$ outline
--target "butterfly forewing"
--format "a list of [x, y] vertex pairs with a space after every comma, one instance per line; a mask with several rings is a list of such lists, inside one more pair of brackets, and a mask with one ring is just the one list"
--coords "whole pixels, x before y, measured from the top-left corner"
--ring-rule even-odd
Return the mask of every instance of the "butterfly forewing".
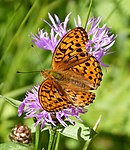
[[[61, 40], [57, 46], [54, 53], [52, 61], [52, 68], [56, 70], [60, 69], [61, 70], [66, 70], [68, 69], [68, 65], [72, 65], [82, 62], [78, 56], [76, 55], [84, 55], [84, 52], [86, 55], [86, 45], [88, 38], [86, 31], [82, 28], [80, 27], [78, 27], [68, 32]], [[83, 57], [82, 58], [83, 60]]]
[[91, 91], [92, 89], [96, 89], [99, 86], [102, 79], [102, 74], [103, 76], [102, 71], [99, 63], [96, 59], [96, 58], [89, 54], [88, 60], [87, 60], [84, 62], [74, 66], [69, 69], [69, 70], [74, 71], [72, 72], [78, 74], [82, 76], [82, 78], [85, 78], [88, 83], [91, 83], [90, 86]]
[[96, 58], [87, 52], [86, 48], [87, 40], [88, 42], [88, 37], [86, 32], [82, 27], [78, 27], [70, 31], [62, 38], [55, 51], [53, 57], [52, 64], [52, 68], [55, 70], [63, 70], [63, 71], [67, 70], [69, 74], [70, 69], [74, 73], [76, 73], [85, 80], [87, 80], [90, 84], [91, 82], [89, 90], [90, 89], [95, 89], [99, 86], [102, 79], [102, 73], [100, 65]]
[[51, 78], [49, 78], [45, 80], [41, 85], [39, 89], [38, 95], [39, 97], [39, 101], [43, 109], [49, 112], [54, 112], [59, 111], [70, 106], [71, 104], [72, 106], [72, 102], [67, 98], [67, 95], [60, 85], [55, 81]]

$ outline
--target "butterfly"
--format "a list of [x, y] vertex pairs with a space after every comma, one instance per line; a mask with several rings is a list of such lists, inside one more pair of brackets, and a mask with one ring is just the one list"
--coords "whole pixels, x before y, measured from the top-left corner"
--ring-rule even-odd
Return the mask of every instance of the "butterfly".
[[83, 107], [92, 103], [95, 98], [95, 94], [89, 90], [96, 90], [100, 84], [103, 75], [102, 72], [100, 65], [98, 61], [95, 57], [88, 53], [86, 49], [86, 45], [88, 41], [88, 37], [87, 33], [84, 28], [80, 27], [76, 27], [68, 32], [60, 41], [57, 45], [54, 52], [52, 59], [52, 69], [50, 70], [43, 70], [41, 71], [42, 77], [43, 75], [45, 79], [43, 82], [40, 86], [38, 93], [39, 101], [43, 109], [47, 111], [48, 112], [56, 112], [71, 107], [69, 106], [79, 107]]

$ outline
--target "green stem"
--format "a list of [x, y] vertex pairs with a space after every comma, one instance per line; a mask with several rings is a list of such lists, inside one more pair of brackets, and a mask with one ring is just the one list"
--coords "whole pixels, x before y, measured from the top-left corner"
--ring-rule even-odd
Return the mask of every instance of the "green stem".
[[[84, 147], [83, 147], [83, 150], [87, 150], [90, 143], [92, 139], [97, 135], [95, 134], [101, 120], [101, 117], [102, 117], [101, 114], [96, 122], [93, 128], [93, 130], [92, 131], [94, 131], [95, 133], [92, 132], [92, 133], [90, 133], [90, 138], [85, 143]], [[92, 133], [93, 133], [93, 134]]]
[[86, 30], [88, 20], [89, 18], [92, 6], [93, 0], [90, 0], [89, 8], [88, 9], [86, 22], [85, 27]]
[[35, 141], [35, 150], [38, 150], [39, 143], [40, 131], [40, 126], [38, 125], [37, 124], [36, 128]]
[[60, 138], [60, 133], [58, 132], [56, 133], [57, 137], [56, 135], [57, 138], [56, 139], [55, 150], [59, 150], [58, 149]]
[[92, 138], [86, 141], [84, 146], [82, 150], [87, 150], [90, 142]]
[[58, 150], [58, 148], [60, 137], [60, 133], [56, 131], [56, 128], [52, 128], [54, 127], [50, 128], [50, 137], [48, 146], [48, 150]]
[[116, 3], [114, 8], [112, 10], [104, 21], [105, 22], [107, 22], [113, 14], [116, 10], [117, 12], [117, 8], [118, 8], [120, 3], [123, 1], [121, 0], [117, 1], [114, 2]]
[[50, 128], [49, 132], [50, 134], [49, 142], [48, 146], [48, 150], [54, 150], [52, 149], [53, 147], [55, 137], [55, 133], [56, 131], [52, 129], [54, 128]]

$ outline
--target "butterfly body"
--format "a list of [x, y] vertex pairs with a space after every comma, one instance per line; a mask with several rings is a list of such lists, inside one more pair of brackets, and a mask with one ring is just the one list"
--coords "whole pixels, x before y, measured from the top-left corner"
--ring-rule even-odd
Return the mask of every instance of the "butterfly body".
[[[91, 81], [88, 81], [85, 79], [80, 75], [75, 74], [71, 71], [61, 71], [47, 70], [43, 70], [45, 71], [41, 71], [42, 77], [43, 75], [46, 79], [46, 76], [54, 80], [60, 84], [61, 86], [62, 84], [63, 89], [68, 88], [69, 88], [76, 91], [83, 90], [81, 91], [86, 91], [91, 88], [89, 88], [90, 87], [93, 85], [89, 82]], [[89, 85], [89, 87], [87, 86]]]
[[62, 110], [71, 107], [69, 106], [79, 107], [83, 107], [88, 104], [92, 103], [95, 98], [95, 94], [92, 92], [90, 92], [90, 90], [94, 90], [98, 88], [102, 79], [102, 71], [100, 65], [98, 61], [95, 57], [88, 53], [86, 49], [86, 45], [88, 41], [88, 37], [86, 32], [82, 27], [78, 27], [74, 29], [73, 29], [66, 34], [61, 40], [58, 44], [53, 55], [52, 62], [52, 69], [50, 70], [45, 70], [41, 71], [42, 77], [43, 75], [45, 79], [41, 85], [39, 89], [38, 96], [39, 94], [39, 101], [43, 109], [49, 112], [54, 112]]

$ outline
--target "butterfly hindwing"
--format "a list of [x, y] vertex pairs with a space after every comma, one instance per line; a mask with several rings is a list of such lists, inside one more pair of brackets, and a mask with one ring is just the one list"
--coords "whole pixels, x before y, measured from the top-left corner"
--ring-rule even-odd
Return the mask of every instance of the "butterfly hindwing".
[[72, 103], [67, 97], [66, 93], [65, 92], [59, 84], [51, 78], [49, 78], [45, 80], [44, 81], [40, 86], [38, 94], [40, 103], [44, 110], [48, 111], [49, 112], [54, 112], [59, 111], [63, 109], [68, 108]]
[[85, 92], [81, 91], [74, 91], [70, 89], [65, 89], [65, 91], [69, 96], [72, 101], [73, 105], [77, 107], [84, 107], [86, 105], [90, 105], [88, 104], [92, 103], [95, 98], [95, 94], [94, 93], [89, 91]]

